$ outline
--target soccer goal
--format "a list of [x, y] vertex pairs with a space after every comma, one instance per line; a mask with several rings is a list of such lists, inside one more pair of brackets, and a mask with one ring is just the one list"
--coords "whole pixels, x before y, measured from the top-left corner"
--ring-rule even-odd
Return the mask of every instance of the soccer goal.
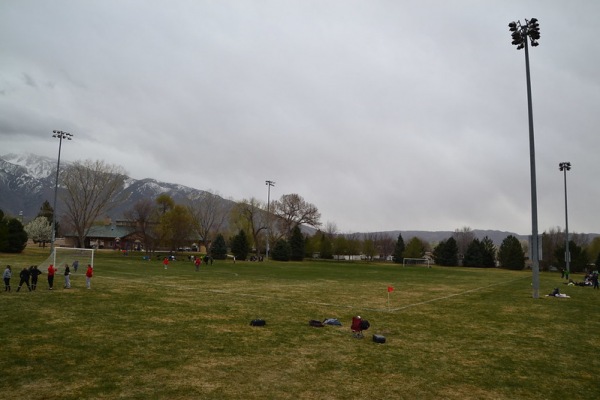
[[46, 268], [51, 264], [55, 266], [55, 268], [63, 268], [67, 264], [69, 265], [71, 273], [75, 273], [79, 272], [79, 267], [85, 273], [88, 264], [94, 267], [94, 249], [75, 248], [55, 247], [53, 252], [44, 262], [39, 265], [39, 269]]
[[403, 266], [405, 267], [408, 265], [426, 266], [429, 268], [431, 268], [430, 262], [430, 258], [403, 258]]

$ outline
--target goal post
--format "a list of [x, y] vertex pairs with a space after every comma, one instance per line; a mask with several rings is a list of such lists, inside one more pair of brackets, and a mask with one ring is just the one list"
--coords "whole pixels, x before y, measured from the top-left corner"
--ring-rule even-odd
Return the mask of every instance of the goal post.
[[429, 258], [403, 258], [403, 266], [405, 267], [408, 265], [426, 266], [431, 269], [431, 262]]
[[71, 269], [71, 273], [76, 273], [76, 267], [82, 268], [85, 273], [88, 264], [94, 267], [94, 249], [77, 248], [55, 247], [53, 251], [46, 260], [43, 261], [39, 266], [40, 269], [45, 269], [51, 264], [55, 266], [55, 268], [62, 268], [67, 263]]

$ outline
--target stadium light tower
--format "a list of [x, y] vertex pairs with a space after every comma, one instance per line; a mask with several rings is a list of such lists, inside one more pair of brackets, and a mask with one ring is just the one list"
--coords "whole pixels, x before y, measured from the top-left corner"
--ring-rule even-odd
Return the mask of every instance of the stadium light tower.
[[270, 180], [265, 180], [266, 184], [268, 187], [268, 192], [267, 213], [267, 228], [266, 249], [266, 258], [268, 259], [269, 255], [270, 223], [270, 191], [271, 187], [275, 185], [275, 182]]
[[53, 253], [55, 244], [56, 228], [56, 214], [57, 192], [58, 186], [60, 165], [60, 161], [62, 142], [63, 139], [72, 140], [73, 135], [70, 133], [58, 130], [53, 130], [53, 138], [59, 138], [59, 146], [57, 168], [54, 193], [53, 212], [52, 225], [51, 248], [51, 254]]
[[536, 173], [535, 164], [534, 130], [533, 125], [531, 87], [529, 60], [528, 39], [533, 47], [538, 46], [538, 41], [540, 37], [539, 24], [537, 18], [532, 18], [529, 20], [525, 19], [525, 25], [518, 21], [508, 23], [512, 38], [512, 44], [517, 46], [517, 50], [525, 49], [526, 76], [528, 107], [529, 129], [530, 156], [532, 219], [532, 247], [531, 251], [532, 257], [532, 276], [533, 298], [539, 298], [539, 261], [537, 205]]
[[564, 172], [564, 179], [565, 201], [565, 231], [566, 239], [565, 258], [567, 277], [570, 273], [570, 259], [569, 240], [568, 219], [567, 196], [567, 183], [566, 174], [571, 168], [571, 162], [560, 162], [559, 165], [559, 170]]

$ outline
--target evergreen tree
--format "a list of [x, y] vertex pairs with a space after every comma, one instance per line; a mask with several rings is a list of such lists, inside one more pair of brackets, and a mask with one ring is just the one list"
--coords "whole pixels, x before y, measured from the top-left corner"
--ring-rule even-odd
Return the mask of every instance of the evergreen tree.
[[463, 262], [463, 266], [468, 267], [477, 267], [482, 266], [483, 255], [481, 242], [476, 238], [471, 241], [467, 248], [464, 255]]
[[272, 259], [278, 261], [290, 261], [290, 255], [291, 251], [289, 243], [283, 239], [279, 239], [276, 243], [274, 248], [271, 253]]
[[222, 234], [218, 234], [213, 243], [210, 251], [211, 255], [214, 259], [223, 260], [227, 259], [227, 246], [224, 238]]
[[[15, 218], [8, 219], [4, 218], [3, 220], [6, 227], [6, 240], [0, 239], [4, 246], [3, 248], [0, 248], [0, 252], [13, 253], [21, 253], [25, 248], [27, 243], [28, 237], [21, 222]], [[0, 229], [1, 232], [4, 229]]]
[[599, 253], [596, 259], [595, 264], [596, 268], [600, 268], [600, 253]]
[[446, 240], [442, 240], [435, 248], [433, 253], [435, 260], [436, 264], [444, 266], [458, 266], [458, 247], [456, 241], [453, 237], [451, 237]]
[[4, 218], [4, 214], [2, 210], [0, 210], [0, 252], [4, 252], [8, 247], [8, 219]]
[[403, 260], [405, 248], [405, 244], [403, 238], [401, 234], [399, 234], [395, 246], [393, 256], [393, 261], [396, 263], [403, 263]]
[[250, 250], [250, 248], [247, 237], [245, 232], [242, 228], [237, 235], [232, 238], [231, 243], [231, 251], [237, 260], [246, 260], [247, 257]]
[[514, 270], [522, 270], [525, 266], [525, 255], [521, 244], [517, 238], [512, 235], [510, 235], [504, 239], [498, 251], [498, 258], [499, 262], [502, 267]]
[[[45, 200], [40, 209], [36, 217], [45, 217], [50, 225], [52, 224], [54, 216], [54, 210], [52, 206], [50, 205], [49, 201]], [[55, 236], [58, 236], [59, 228], [59, 223], [60, 222], [56, 221], [55, 232]]]
[[[588, 262], [587, 254], [582, 247], [577, 245], [573, 240], [569, 240], [570, 266], [570, 272], [583, 272], [585, 269]], [[555, 254], [558, 264], [560, 268], [566, 268], [565, 255], [565, 244], [556, 248]]]
[[293, 228], [289, 242], [290, 252], [290, 259], [293, 261], [302, 261], [304, 258], [304, 254], [305, 240], [301, 232], [300, 228], [297, 226]]
[[493, 242], [489, 237], [485, 236], [481, 243], [482, 245], [483, 256], [482, 259], [482, 267], [491, 268], [496, 266], [496, 248]]

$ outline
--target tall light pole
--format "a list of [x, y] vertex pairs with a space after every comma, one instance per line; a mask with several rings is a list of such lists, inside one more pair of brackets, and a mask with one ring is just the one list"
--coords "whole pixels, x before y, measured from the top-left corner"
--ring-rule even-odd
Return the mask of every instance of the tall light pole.
[[51, 253], [53, 253], [55, 244], [56, 228], [56, 214], [57, 192], [58, 186], [60, 165], [60, 161], [62, 142], [63, 139], [72, 140], [73, 135], [67, 132], [62, 131], [58, 130], [53, 130], [52, 138], [59, 138], [59, 146], [57, 167], [55, 185], [54, 195], [53, 210], [52, 229], [51, 244]]
[[566, 237], [565, 242], [566, 246], [565, 251], [565, 258], [567, 278], [570, 274], [570, 259], [569, 240], [568, 219], [567, 196], [567, 185], [566, 174], [571, 168], [571, 162], [560, 162], [559, 165], [559, 170], [564, 172], [564, 179], [565, 201], [565, 233]]
[[525, 19], [525, 23], [523, 26], [520, 21], [508, 23], [509, 29], [512, 33], [512, 44], [517, 46], [517, 50], [525, 48], [526, 74], [529, 126], [530, 160], [531, 182], [532, 224], [532, 243], [531, 247], [532, 261], [532, 274], [533, 298], [539, 298], [539, 256], [537, 206], [536, 171], [535, 166], [535, 154], [531, 88], [528, 43], [528, 37], [533, 47], [537, 46], [540, 37], [538, 20], [534, 17], [529, 20]]
[[275, 182], [270, 180], [266, 180], [265, 182], [268, 187], [268, 192], [267, 213], [267, 228], [266, 249], [266, 257], [268, 260], [269, 254], [269, 250], [270, 228], [270, 188], [275, 185]]

